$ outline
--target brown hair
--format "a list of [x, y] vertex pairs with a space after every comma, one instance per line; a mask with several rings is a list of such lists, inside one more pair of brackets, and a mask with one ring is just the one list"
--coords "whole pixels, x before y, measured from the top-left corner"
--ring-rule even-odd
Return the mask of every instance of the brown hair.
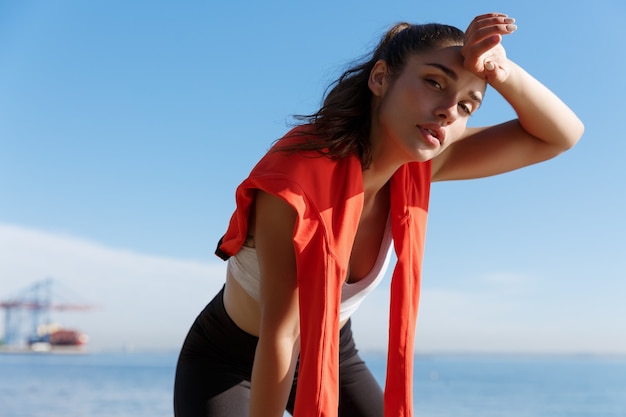
[[368, 85], [369, 74], [376, 63], [381, 59], [386, 61], [393, 81], [400, 74], [409, 58], [414, 54], [423, 53], [444, 46], [463, 44], [464, 32], [455, 27], [436, 23], [415, 25], [403, 22], [395, 25], [388, 30], [372, 53], [363, 60], [344, 72], [337, 80], [330, 85], [322, 106], [317, 112], [309, 115], [294, 115], [297, 120], [313, 126], [312, 132], [307, 130], [307, 134], [313, 134], [319, 140], [301, 142], [295, 145], [281, 146], [276, 149], [284, 151], [312, 150], [331, 158], [340, 158], [353, 154], [358, 155], [364, 168], [371, 162], [371, 148], [369, 140], [371, 120], [371, 92]]

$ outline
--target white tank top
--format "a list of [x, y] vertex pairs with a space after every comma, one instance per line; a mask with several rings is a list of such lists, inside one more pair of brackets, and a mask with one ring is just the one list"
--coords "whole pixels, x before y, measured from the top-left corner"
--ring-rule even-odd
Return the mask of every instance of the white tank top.
[[[357, 282], [351, 283], [345, 282], [342, 287], [342, 292], [340, 310], [340, 322], [347, 320], [357, 309], [365, 297], [380, 284], [387, 270], [390, 260], [392, 249], [392, 238], [390, 222], [388, 218], [378, 256], [373, 267], [367, 275]], [[237, 254], [229, 258], [227, 266], [228, 271], [231, 275], [253, 299], [260, 301], [260, 274], [257, 256], [255, 248], [243, 246]]]

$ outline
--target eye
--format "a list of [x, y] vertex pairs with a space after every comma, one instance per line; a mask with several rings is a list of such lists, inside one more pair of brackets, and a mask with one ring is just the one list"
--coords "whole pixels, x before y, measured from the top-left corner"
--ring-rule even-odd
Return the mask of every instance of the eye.
[[462, 103], [459, 103], [458, 105], [464, 113], [465, 113], [470, 116], [472, 115], [472, 108], [466, 104]]
[[438, 82], [433, 79], [428, 79], [428, 78], [424, 81], [426, 81], [426, 83], [439, 90], [443, 90], [443, 86]]

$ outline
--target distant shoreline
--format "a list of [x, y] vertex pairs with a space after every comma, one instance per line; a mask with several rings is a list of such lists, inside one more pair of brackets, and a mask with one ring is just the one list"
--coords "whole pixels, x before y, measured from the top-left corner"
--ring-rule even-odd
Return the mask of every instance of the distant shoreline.
[[88, 353], [92, 353], [87, 350], [81, 347], [72, 346], [54, 347], [47, 350], [38, 350], [32, 349], [27, 346], [0, 346], [0, 354], [14, 354], [43, 355], [50, 354], [57, 355], [55, 354], [72, 355], [79, 355]]
[[[494, 351], [433, 351], [431, 352], [417, 352], [413, 355], [416, 360], [432, 358], [459, 358], [494, 359], [501, 358], [538, 359], [542, 358], [565, 359], [569, 358], [584, 359], [619, 359], [626, 360], [626, 353], [616, 352], [612, 353], [608, 352], [520, 352]], [[111, 354], [136, 355], [178, 355], [178, 350], [160, 349], [98, 349], [90, 349], [86, 347], [55, 347], [46, 351], [38, 351], [25, 347], [0, 346], [0, 354], [17, 354], [40, 355], [52, 354], [71, 355], [107, 355]], [[386, 358], [386, 352], [375, 350], [360, 350], [361, 355], [365, 358]]]

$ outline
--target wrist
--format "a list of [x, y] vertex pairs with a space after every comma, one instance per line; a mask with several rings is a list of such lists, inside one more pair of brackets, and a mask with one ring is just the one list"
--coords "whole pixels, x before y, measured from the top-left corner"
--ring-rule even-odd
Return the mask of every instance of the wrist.
[[517, 94], [523, 91], [523, 79], [526, 74], [524, 70], [512, 61], [507, 59], [506, 66], [497, 68], [493, 71], [494, 73], [492, 77], [487, 77], [488, 84], [505, 97], [510, 94]]

